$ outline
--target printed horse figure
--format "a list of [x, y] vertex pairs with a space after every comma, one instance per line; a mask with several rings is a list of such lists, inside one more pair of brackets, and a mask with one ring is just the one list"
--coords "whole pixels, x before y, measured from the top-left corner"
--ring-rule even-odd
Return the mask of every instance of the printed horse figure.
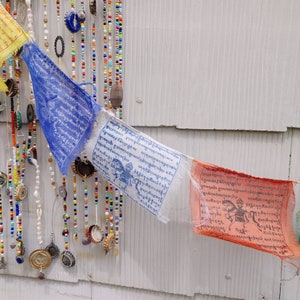
[[229, 230], [231, 230], [232, 225], [238, 223], [242, 223], [243, 227], [243, 229], [239, 232], [244, 233], [245, 233], [245, 225], [251, 221], [256, 225], [259, 230], [261, 230], [260, 225], [257, 221], [255, 217], [256, 216], [256, 212], [252, 211], [248, 211], [243, 208], [244, 203], [242, 199], [238, 199], [237, 201], [237, 205], [235, 205], [232, 201], [228, 200], [223, 200], [222, 203], [224, 207], [222, 208], [225, 212], [225, 217], [230, 221]]

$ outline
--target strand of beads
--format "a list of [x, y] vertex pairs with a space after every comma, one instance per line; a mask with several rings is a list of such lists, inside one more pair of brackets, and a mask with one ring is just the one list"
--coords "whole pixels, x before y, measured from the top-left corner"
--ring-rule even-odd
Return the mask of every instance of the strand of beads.
[[15, 232], [14, 213], [14, 208], [13, 189], [13, 183], [12, 164], [12, 159], [9, 159], [7, 165], [8, 183], [8, 188], [7, 192], [9, 197], [9, 201], [10, 219], [10, 232], [11, 242], [10, 246], [12, 249], [15, 248], [15, 244], [14, 237]]
[[[92, 27], [92, 62], [92, 81], [95, 86], [96, 86], [96, 27], [95, 22], [93, 22]], [[94, 89], [93, 97], [96, 102], [97, 95], [96, 94], [96, 90]]]
[[95, 173], [94, 178], [94, 199], [95, 209], [96, 225], [98, 225], [98, 213], [99, 197], [99, 184], [98, 175], [99, 174]]
[[77, 180], [76, 175], [74, 172], [73, 179], [73, 238], [74, 242], [76, 242], [78, 238], [78, 217], [77, 200]]
[[85, 22], [84, 24], [85, 18], [84, 5], [84, 1], [81, 1], [80, 3], [80, 7], [79, 16], [80, 22], [81, 40], [81, 68], [82, 82], [85, 82], [86, 71], [85, 54]]
[[33, 195], [35, 199], [36, 207], [37, 220], [36, 223], [36, 231], [38, 244], [40, 245], [40, 248], [42, 248], [43, 241], [42, 238], [42, 229], [41, 224], [42, 212], [42, 208], [40, 194], [40, 171], [38, 162], [36, 158], [36, 147], [34, 146], [27, 150], [27, 159], [30, 164], [34, 165], [36, 174], [36, 178], [35, 187]]
[[64, 175], [62, 178], [62, 186], [60, 186], [59, 191], [60, 196], [63, 198], [63, 219], [64, 225], [62, 235], [63, 233], [64, 239], [64, 246], [65, 250], [62, 252], [61, 257], [61, 261], [64, 266], [68, 268], [70, 268], [74, 266], [76, 261], [75, 262], [75, 258], [73, 255], [69, 250], [69, 232], [68, 221], [70, 217], [67, 211], [67, 197], [66, 182], [66, 178]]
[[91, 241], [89, 235], [89, 224], [88, 220], [89, 216], [89, 209], [88, 194], [88, 190], [87, 181], [85, 180], [83, 180], [84, 190], [84, 223], [85, 235], [85, 239], [83, 239], [82, 243], [83, 245], [87, 245], [90, 244]]
[[107, 237], [109, 232], [109, 185], [107, 181], [105, 183], [105, 237]]
[[47, 6], [47, 0], [43, 0], [43, 21], [44, 37], [44, 42], [45, 52], [48, 53], [49, 53], [49, 43], [48, 36], [49, 32], [48, 27], [48, 23]]
[[[108, 49], [108, 58], [107, 62], [108, 68], [108, 93], [109, 93], [112, 87], [113, 81], [113, 27], [112, 8], [112, 0], [108, 0], [107, 7], [107, 27], [108, 43], [107, 41]], [[111, 105], [109, 102], [109, 107], [111, 110]]]
[[56, 0], [56, 10], [57, 22], [59, 25], [60, 21], [60, 15], [61, 17], [60, 10], [60, 0]]
[[108, 51], [107, 24], [107, 1], [103, 0], [103, 21], [102, 19], [103, 25], [103, 93], [104, 105], [105, 109], [109, 109], [108, 89]]
[[0, 191], [0, 269], [4, 269], [6, 268], [6, 264], [4, 258], [4, 232], [3, 215], [3, 205], [2, 198], [2, 194]]
[[69, 249], [69, 236], [68, 221], [70, 217], [67, 211], [67, 201], [66, 182], [66, 178], [64, 175], [62, 178], [62, 188], [60, 189], [60, 193], [63, 199], [63, 220], [64, 224], [63, 229], [64, 243], [64, 247], [67, 252]]
[[115, 241], [114, 252], [114, 256], [117, 256], [119, 252], [119, 223], [120, 219], [119, 210], [119, 192], [118, 188], [115, 187], [115, 192], [114, 209], [114, 216], [115, 232], [114, 230], [115, 236]]

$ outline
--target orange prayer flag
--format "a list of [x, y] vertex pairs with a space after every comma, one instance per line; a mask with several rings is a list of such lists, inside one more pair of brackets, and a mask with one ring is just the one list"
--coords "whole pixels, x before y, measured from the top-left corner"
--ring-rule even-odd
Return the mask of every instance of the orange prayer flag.
[[191, 194], [190, 200], [193, 226], [195, 233], [218, 238], [246, 246], [276, 255], [282, 259], [287, 258], [300, 258], [300, 246], [297, 241], [293, 228], [292, 219], [292, 214], [295, 206], [294, 185], [294, 181], [275, 180], [255, 177], [213, 165], [207, 164], [194, 160], [193, 161], [191, 172], [190, 190]]

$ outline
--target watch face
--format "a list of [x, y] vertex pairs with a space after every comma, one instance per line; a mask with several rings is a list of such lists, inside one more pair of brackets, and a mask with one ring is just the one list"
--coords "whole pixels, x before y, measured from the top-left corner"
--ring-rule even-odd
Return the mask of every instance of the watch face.
[[92, 225], [91, 227], [90, 225], [89, 231], [90, 237], [92, 242], [95, 243], [101, 243], [104, 238], [104, 233], [101, 227], [102, 226], [96, 225]]
[[41, 270], [41, 269], [45, 269], [51, 265], [52, 260], [51, 256], [48, 251], [41, 249], [40, 249], [32, 252], [29, 257], [29, 261], [31, 265], [33, 268]]
[[61, 261], [62, 263], [65, 267], [70, 268], [74, 266], [75, 264], [75, 258], [71, 252], [67, 250], [66, 250], [62, 252], [61, 257]]

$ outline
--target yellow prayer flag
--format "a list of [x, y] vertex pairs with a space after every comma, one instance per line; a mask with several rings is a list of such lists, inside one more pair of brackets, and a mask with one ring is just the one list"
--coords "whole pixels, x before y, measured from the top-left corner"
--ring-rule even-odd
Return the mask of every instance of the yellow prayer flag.
[[[11, 16], [6, 10], [0, 2], [0, 63], [6, 60], [10, 55], [14, 53], [20, 49], [23, 44], [28, 40], [28, 36], [22, 28]], [[0, 78], [0, 91], [5, 91], [7, 88], [4, 82]]]

